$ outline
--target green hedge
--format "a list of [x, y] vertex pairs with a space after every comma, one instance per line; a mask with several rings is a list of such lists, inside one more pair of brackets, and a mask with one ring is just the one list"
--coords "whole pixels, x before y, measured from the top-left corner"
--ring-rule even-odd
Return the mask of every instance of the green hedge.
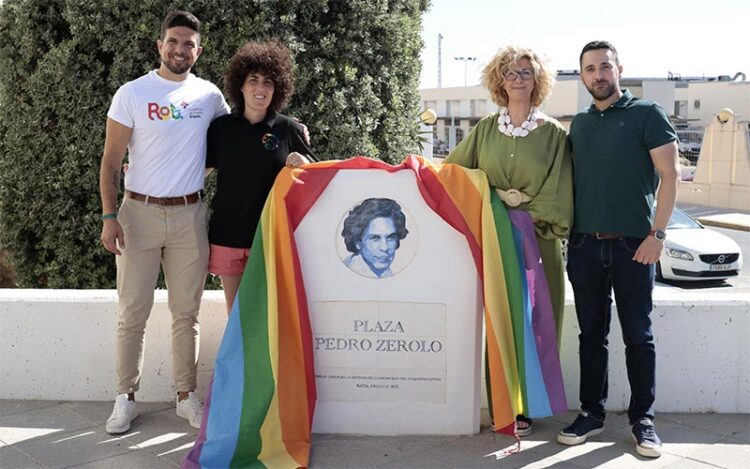
[[290, 46], [296, 60], [296, 92], [287, 112], [309, 125], [316, 153], [325, 159], [367, 154], [394, 163], [416, 150], [418, 93], [421, 16], [428, 6], [428, 0], [359, 1], [355, 0], [202, 1], [177, 3], [151, 0], [13, 0], [0, 3], [0, 249], [7, 251], [19, 287], [64, 288], [113, 288], [115, 275], [114, 258], [100, 246], [98, 171], [103, 145], [106, 114], [112, 96], [121, 84], [140, 76], [157, 66], [156, 40], [162, 18], [171, 9], [188, 9], [204, 22], [203, 53], [193, 72], [220, 85], [225, 63], [242, 43], [251, 39], [279, 38]]

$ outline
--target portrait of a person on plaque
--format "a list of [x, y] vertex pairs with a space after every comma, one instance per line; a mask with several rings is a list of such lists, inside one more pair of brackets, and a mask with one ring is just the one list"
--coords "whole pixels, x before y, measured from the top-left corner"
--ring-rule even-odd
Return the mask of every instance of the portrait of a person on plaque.
[[350, 210], [343, 222], [343, 227], [341, 234], [347, 253], [342, 259], [345, 265], [354, 272], [360, 275], [371, 278], [388, 278], [406, 266], [402, 262], [400, 268], [394, 269], [393, 264], [402, 242], [410, 232], [407, 228], [407, 218], [401, 207], [396, 201], [386, 198], [367, 198]]

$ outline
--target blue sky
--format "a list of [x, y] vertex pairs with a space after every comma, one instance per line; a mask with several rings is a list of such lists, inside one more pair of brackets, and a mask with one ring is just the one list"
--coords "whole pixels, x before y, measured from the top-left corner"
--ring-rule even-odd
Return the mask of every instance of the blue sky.
[[442, 33], [442, 87], [464, 86], [464, 63], [453, 59], [457, 56], [473, 56], [478, 60], [466, 63], [466, 76], [468, 85], [478, 84], [480, 70], [500, 47], [510, 42], [531, 48], [547, 57], [553, 69], [577, 69], [580, 49], [586, 42], [596, 39], [609, 40], [617, 47], [626, 77], [666, 77], [668, 72], [689, 76], [733, 75], [740, 70], [750, 78], [750, 7], [750, 0], [630, 0], [626, 2], [569, 0], [538, 0], [534, 1], [512, 0], [432, 0], [432, 6], [423, 18], [423, 37], [425, 45], [422, 55], [423, 66], [420, 87], [437, 87], [437, 36]]

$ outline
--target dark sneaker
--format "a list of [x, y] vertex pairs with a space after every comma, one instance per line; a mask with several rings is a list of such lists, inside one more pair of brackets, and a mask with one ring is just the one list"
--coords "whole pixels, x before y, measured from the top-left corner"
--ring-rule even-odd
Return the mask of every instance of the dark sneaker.
[[578, 415], [573, 423], [562, 430], [557, 437], [558, 442], [565, 445], [578, 445], [583, 443], [589, 438], [601, 434], [604, 428], [604, 421], [597, 418], [591, 415], [587, 412], [583, 412]]
[[637, 452], [642, 456], [646, 457], [655, 458], [661, 456], [661, 441], [655, 431], [654, 425], [651, 419], [647, 418], [641, 418], [632, 428], [633, 439], [635, 440]]

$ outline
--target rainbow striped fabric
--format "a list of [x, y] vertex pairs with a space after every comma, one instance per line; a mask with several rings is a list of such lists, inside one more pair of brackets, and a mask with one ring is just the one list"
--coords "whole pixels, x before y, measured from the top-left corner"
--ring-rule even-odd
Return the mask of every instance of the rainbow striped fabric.
[[529, 216], [523, 213], [509, 214], [489, 186], [483, 172], [448, 164], [438, 168], [420, 157], [408, 156], [401, 165], [392, 166], [376, 160], [363, 158], [315, 163], [300, 169], [285, 168], [279, 175], [265, 205], [253, 243], [253, 249], [216, 359], [214, 374], [206, 400], [203, 425], [193, 448], [184, 461], [183, 468], [252, 467], [306, 467], [309, 461], [312, 422], [316, 399], [311, 326], [303, 280], [293, 232], [338, 171], [378, 169], [390, 172], [413, 171], [424, 202], [447, 223], [465, 236], [483, 286], [484, 319], [486, 324], [488, 377], [491, 390], [490, 403], [496, 429], [510, 435], [515, 435], [515, 415], [543, 416], [567, 411], [549, 297]]

